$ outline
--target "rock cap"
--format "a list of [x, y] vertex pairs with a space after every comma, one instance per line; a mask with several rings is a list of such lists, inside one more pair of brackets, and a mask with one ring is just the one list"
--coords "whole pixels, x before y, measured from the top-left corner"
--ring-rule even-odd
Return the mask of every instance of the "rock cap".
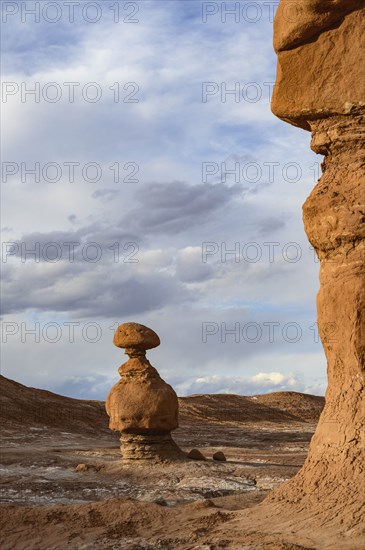
[[115, 333], [113, 342], [115, 346], [121, 348], [134, 349], [144, 351], [160, 346], [160, 338], [153, 330], [139, 323], [130, 322], [119, 325]]

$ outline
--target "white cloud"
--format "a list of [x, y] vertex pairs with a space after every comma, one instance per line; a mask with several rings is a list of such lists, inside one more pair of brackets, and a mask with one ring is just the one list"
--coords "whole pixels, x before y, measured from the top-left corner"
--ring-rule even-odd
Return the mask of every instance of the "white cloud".
[[[185, 395], [201, 393], [224, 393], [229, 394], [252, 395], [280, 391], [294, 391], [306, 393], [307, 389], [301, 378], [294, 374], [287, 374], [276, 372], [271, 372], [265, 373], [261, 372], [251, 377], [235, 377], [218, 375], [214, 375], [196, 378], [181, 384], [178, 388]], [[318, 394], [323, 394], [323, 385], [318, 384], [311, 387], [312, 392]]]

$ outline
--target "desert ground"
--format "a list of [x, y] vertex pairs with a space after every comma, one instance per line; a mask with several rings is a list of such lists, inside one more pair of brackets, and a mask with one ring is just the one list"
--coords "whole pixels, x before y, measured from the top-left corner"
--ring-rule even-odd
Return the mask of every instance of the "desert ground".
[[[133, 549], [200, 549], [230, 548], [243, 549], [295, 549], [316, 547], [295, 544], [284, 534], [269, 534], [262, 532], [259, 525], [240, 534], [229, 526], [239, 513], [261, 502], [271, 490], [296, 474], [305, 460], [309, 443], [324, 405], [324, 398], [292, 392], [275, 393], [248, 397], [233, 395], [196, 395], [179, 399], [180, 409], [180, 428], [174, 432], [174, 439], [184, 451], [199, 449], [208, 460], [202, 461], [187, 459], [170, 463], [139, 461], [122, 464], [118, 433], [108, 430], [108, 421], [103, 402], [77, 400], [23, 386], [1, 376], [1, 411], [2, 433], [1, 472], [1, 536], [4, 549]], [[224, 451], [227, 461], [214, 461], [211, 456], [217, 451]]]

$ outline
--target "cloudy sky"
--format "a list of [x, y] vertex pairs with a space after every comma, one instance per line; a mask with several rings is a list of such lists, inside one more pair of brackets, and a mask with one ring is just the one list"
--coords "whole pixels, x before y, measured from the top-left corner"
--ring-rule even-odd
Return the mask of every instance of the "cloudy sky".
[[240, 7], [235, 14], [223, 12], [222, 3], [193, 0], [85, 1], [71, 2], [2, 2], [3, 81], [2, 88], [2, 256], [3, 290], [2, 331], [2, 374], [20, 382], [75, 397], [104, 399], [111, 385], [118, 379], [117, 368], [126, 358], [111, 342], [117, 323], [135, 321], [150, 326], [161, 336], [161, 346], [148, 354], [152, 363], [180, 395], [210, 392], [250, 394], [290, 390], [323, 394], [326, 383], [326, 364], [316, 327], [315, 295], [318, 289], [318, 265], [302, 227], [301, 206], [319, 175], [321, 158], [309, 150], [310, 134], [281, 122], [270, 112], [270, 97], [275, 79], [276, 58], [272, 48], [272, 19], [277, 2], [227, 2], [226, 8]]

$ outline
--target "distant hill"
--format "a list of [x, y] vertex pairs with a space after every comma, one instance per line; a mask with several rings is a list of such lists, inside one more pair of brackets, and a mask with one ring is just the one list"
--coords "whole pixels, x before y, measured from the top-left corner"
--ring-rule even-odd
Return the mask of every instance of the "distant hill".
[[324, 406], [324, 397], [316, 396], [294, 392], [277, 392], [253, 396], [243, 396], [227, 394], [216, 394], [212, 395], [204, 394], [180, 398], [180, 416], [182, 421], [195, 422], [206, 419], [212, 422], [227, 422], [234, 423], [257, 422], [263, 421], [268, 422], [317, 422]]
[[108, 430], [108, 421], [103, 402], [95, 401], [80, 400], [62, 396], [48, 391], [28, 387], [0, 375], [0, 421], [3, 429], [11, 429], [24, 431], [31, 426], [39, 426], [79, 433], [88, 434]]
[[313, 422], [318, 420], [324, 406], [325, 401], [324, 397], [296, 392], [273, 392], [273, 393], [258, 395], [248, 398], [254, 400], [258, 404], [272, 408], [294, 416], [296, 418], [302, 421]]
[[[32, 427], [38, 426], [87, 435], [87, 434], [108, 433], [108, 418], [102, 401], [80, 400], [62, 396], [48, 391], [28, 387], [0, 375], [0, 421], [3, 429], [23, 432]], [[222, 394], [212, 395], [196, 395], [180, 398], [180, 419], [182, 425], [202, 423], [216, 423], [275, 422], [317, 422], [324, 405], [324, 398], [295, 392], [278, 392], [274, 393], [247, 397], [243, 396]]]

